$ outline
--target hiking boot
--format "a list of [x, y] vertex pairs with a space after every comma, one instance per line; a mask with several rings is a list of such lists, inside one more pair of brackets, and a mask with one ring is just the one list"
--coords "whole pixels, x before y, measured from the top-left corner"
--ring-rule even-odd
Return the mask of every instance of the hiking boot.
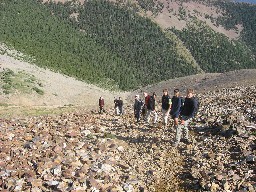
[[193, 142], [191, 142], [187, 139], [182, 139], [182, 142], [187, 145], [191, 144]]
[[178, 148], [179, 142], [174, 142], [172, 145], [172, 147], [176, 148], [177, 146]]
[[155, 121], [153, 124], [153, 127], [157, 128], [157, 123]]

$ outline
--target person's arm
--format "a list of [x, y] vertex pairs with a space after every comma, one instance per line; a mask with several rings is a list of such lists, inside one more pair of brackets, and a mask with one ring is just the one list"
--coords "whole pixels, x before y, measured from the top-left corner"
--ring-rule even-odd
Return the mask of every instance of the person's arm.
[[136, 110], [136, 102], [135, 100], [134, 107], [134, 113]]
[[197, 109], [198, 103], [199, 102], [195, 99], [193, 99], [193, 107], [191, 116], [194, 117], [195, 117]]
[[152, 108], [154, 112], [156, 109], [156, 101], [155, 98], [152, 105], [153, 105]]
[[169, 114], [171, 110], [171, 106], [172, 102], [171, 98], [168, 99], [168, 104], [169, 106], [167, 112], [167, 114]]

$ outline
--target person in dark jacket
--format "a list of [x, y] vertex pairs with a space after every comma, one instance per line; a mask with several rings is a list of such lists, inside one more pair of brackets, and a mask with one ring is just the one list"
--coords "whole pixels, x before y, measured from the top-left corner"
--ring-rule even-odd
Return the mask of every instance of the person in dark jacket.
[[123, 115], [123, 101], [121, 97], [119, 97], [118, 104], [119, 115]]
[[141, 121], [140, 120], [140, 115], [143, 104], [143, 102], [139, 99], [139, 95], [135, 95], [134, 108], [134, 114], [137, 122]]
[[184, 139], [185, 143], [187, 143], [189, 142], [188, 137], [188, 125], [191, 120], [195, 115], [197, 106], [196, 99], [194, 99], [194, 90], [192, 89], [187, 89], [187, 95], [184, 102], [184, 106], [182, 107], [181, 114], [181, 125], [178, 125], [176, 130], [176, 134], [175, 138], [176, 140], [174, 144], [175, 147], [178, 146], [178, 145], [180, 141], [182, 132], [183, 132]]
[[101, 96], [99, 100], [99, 107], [100, 111], [99, 112], [100, 114], [104, 112], [104, 100], [102, 96]]
[[151, 96], [147, 94], [149, 93], [145, 92], [143, 93], [144, 97], [144, 104], [142, 108], [142, 115], [144, 120], [146, 121], [146, 117], [147, 113], [148, 110], [147, 110], [150, 97]]
[[157, 122], [158, 116], [155, 109], [155, 102], [156, 94], [155, 91], [151, 97], [150, 95], [150, 98], [148, 102], [147, 108], [147, 112], [146, 119], [147, 123], [149, 123], [150, 116], [153, 112], [154, 116], [154, 124]]
[[171, 100], [171, 112], [170, 110], [171, 117], [174, 121], [174, 126], [175, 130], [176, 130], [178, 126], [179, 118], [181, 110], [183, 103], [183, 99], [184, 98], [180, 97], [180, 94], [179, 89], [175, 89], [174, 91], [174, 95]]
[[115, 96], [114, 98], [114, 107], [115, 115], [118, 115], [119, 113], [118, 104], [118, 100]]
[[167, 125], [168, 117], [170, 112], [171, 104], [171, 100], [167, 89], [165, 89], [163, 90], [162, 103], [162, 113], [163, 125], [165, 126]]

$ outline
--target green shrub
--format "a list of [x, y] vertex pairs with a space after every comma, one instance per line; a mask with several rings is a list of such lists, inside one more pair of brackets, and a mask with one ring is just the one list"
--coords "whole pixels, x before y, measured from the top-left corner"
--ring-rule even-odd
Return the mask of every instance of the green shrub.
[[44, 91], [36, 87], [33, 87], [32, 90], [33, 90], [37, 93], [41, 95], [45, 94], [44, 93]]
[[115, 139], [116, 137], [116, 136], [110, 133], [104, 133], [104, 137], [106, 138]]

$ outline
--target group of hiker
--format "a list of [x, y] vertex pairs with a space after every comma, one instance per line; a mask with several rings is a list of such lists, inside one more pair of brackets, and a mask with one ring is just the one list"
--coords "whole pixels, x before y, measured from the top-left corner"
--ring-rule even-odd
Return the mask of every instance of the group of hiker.
[[[174, 147], [178, 146], [181, 140], [181, 136], [183, 132], [184, 139], [182, 139], [184, 143], [189, 143], [188, 126], [189, 123], [197, 113], [199, 104], [197, 99], [194, 94], [194, 89], [187, 89], [185, 98], [181, 97], [179, 89], [174, 89], [172, 98], [169, 94], [168, 89], [164, 89], [161, 101], [162, 123], [165, 128], [168, 124], [169, 115], [173, 121], [174, 128], [176, 131]], [[154, 91], [151, 96], [145, 92], [143, 94], [144, 98], [140, 100], [140, 95], [135, 95], [134, 105], [133, 106], [134, 110], [134, 114], [136, 122], [138, 123], [142, 120], [146, 122], [146, 123], [150, 123], [151, 116], [153, 116], [153, 124], [156, 124], [158, 120], [158, 115], [156, 109], [156, 99], [157, 95]], [[120, 96], [119, 99], [114, 98], [114, 107], [116, 115], [123, 115], [123, 102]], [[102, 96], [99, 100], [100, 113], [104, 112], [104, 100]]]
[[[195, 116], [198, 110], [199, 105], [198, 100], [194, 95], [194, 89], [187, 89], [186, 96], [185, 98], [181, 97], [179, 89], [174, 89], [172, 98], [169, 94], [168, 89], [164, 89], [161, 101], [162, 123], [165, 128], [168, 124], [168, 119], [170, 115], [173, 120], [173, 124], [176, 131], [175, 140], [174, 146], [178, 146], [181, 140], [182, 131], [184, 137], [183, 142], [189, 144], [188, 125], [189, 123]], [[153, 124], [156, 124], [158, 117], [155, 107], [156, 107], [156, 94], [154, 91], [152, 95], [148, 95], [148, 93], [144, 92], [144, 101], [139, 98], [139, 95], [135, 95], [134, 110], [135, 117], [137, 122], [140, 122], [141, 118], [140, 114], [143, 116], [143, 120], [149, 123], [150, 117], [153, 113]], [[180, 124], [179, 122], [180, 119]]]
[[123, 101], [121, 97], [120, 96], [118, 100], [115, 96], [114, 101], [115, 116], [116, 115], [123, 115]]
[[[115, 115], [122, 115], [123, 113], [123, 101], [121, 97], [118, 98], [114, 97], [114, 105]], [[102, 95], [99, 99], [99, 112], [101, 115], [104, 111], [105, 113], [104, 106], [104, 99]]]

